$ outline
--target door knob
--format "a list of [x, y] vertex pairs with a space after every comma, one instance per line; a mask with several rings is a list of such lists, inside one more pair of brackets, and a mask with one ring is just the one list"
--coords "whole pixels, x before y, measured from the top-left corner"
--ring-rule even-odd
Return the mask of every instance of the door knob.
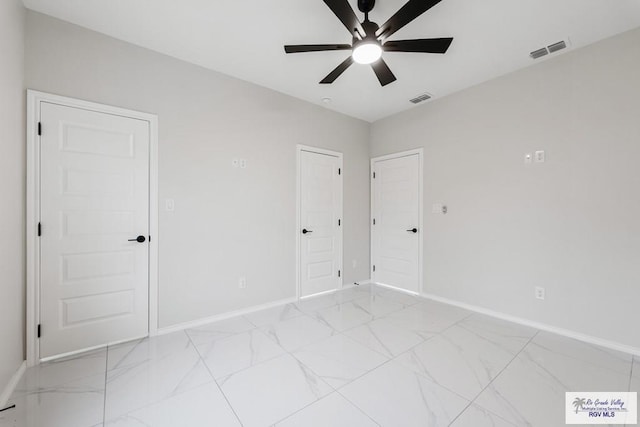
[[308, 230], [306, 228], [302, 230], [303, 235], [304, 234], [311, 233], [314, 231]]
[[145, 236], [143, 236], [141, 235], [134, 239], [129, 239], [128, 241], [132, 242], [136, 242], [141, 243], [145, 242], [146, 239]]
[[417, 227], [412, 229], [405, 230], [408, 232], [417, 233], [418, 231]]

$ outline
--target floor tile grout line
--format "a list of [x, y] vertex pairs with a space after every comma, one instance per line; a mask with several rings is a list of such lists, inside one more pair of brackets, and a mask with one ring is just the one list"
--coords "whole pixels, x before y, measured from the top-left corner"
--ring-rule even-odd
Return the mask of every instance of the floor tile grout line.
[[[326, 395], [313, 401], [301, 408], [289, 414], [283, 418], [273, 423], [273, 427], [274, 426], [308, 407], [338, 391], [336, 389], [325, 381], [310, 367], [302, 361], [296, 357], [294, 353], [299, 351], [309, 346], [325, 341], [341, 334], [341, 333], [331, 326], [327, 326], [334, 332], [328, 337], [326, 337], [316, 342], [310, 343], [306, 345], [292, 350], [288, 350], [281, 346], [287, 355], [291, 356], [296, 362], [303, 365], [308, 369], [315, 375], [317, 376], [319, 380], [326, 384], [332, 391]], [[318, 321], [307, 313], [304, 313], [313, 320]]]
[[324, 382], [331, 388], [336, 392], [341, 389], [354, 382], [371, 372], [381, 367], [394, 359], [389, 357], [367, 347], [361, 344], [347, 336], [344, 336], [344, 338], [348, 339], [362, 346], [366, 349], [372, 351], [377, 354], [387, 359], [382, 363], [350, 380], [346, 382], [338, 388], [333, 387], [333, 386], [325, 381], [320, 374], [319, 374], [312, 368], [301, 360], [296, 357], [295, 354], [291, 353], [291, 356], [304, 365], [309, 369]]
[[[235, 375], [278, 358], [288, 355], [292, 357], [296, 362], [303, 365], [317, 376], [324, 383], [329, 387], [332, 391], [326, 395], [313, 401], [301, 408], [289, 414], [285, 417], [272, 424], [274, 426], [278, 423], [288, 418], [294, 414], [306, 408], [336, 392], [338, 391], [325, 381], [311, 368], [296, 357], [294, 353], [310, 345], [316, 344], [317, 342], [311, 343], [307, 345], [296, 349], [288, 350], [273, 341], [260, 327], [256, 327], [256, 329], [263, 334], [282, 349], [284, 353], [252, 365], [225, 376], [227, 378], [232, 375]], [[225, 399], [236, 416], [242, 426], [242, 423], [219, 383], [217, 379], [210, 370], [202, 355], [195, 345], [198, 354], [218, 387], [225, 398]], [[318, 343], [335, 336], [339, 335], [339, 332], [332, 328], [331, 328], [336, 334], [322, 339]], [[233, 335], [239, 335], [240, 333]]]
[[[301, 411], [323, 399], [335, 393], [339, 394], [377, 425], [379, 425], [370, 416], [340, 393], [339, 390], [371, 372], [383, 366], [394, 359], [384, 355], [361, 344], [343, 333], [347, 331], [363, 325], [377, 319], [373, 318], [363, 324], [357, 325], [352, 328], [341, 331], [329, 326], [334, 333], [328, 337], [322, 338], [321, 340], [313, 342], [299, 348], [288, 350], [280, 346], [284, 352], [293, 358], [299, 363], [303, 365], [312, 372], [332, 390], [330, 393], [315, 400], [273, 423], [274, 426]], [[340, 335], [362, 346], [368, 350], [372, 351], [386, 358], [385, 362], [373, 368], [344, 384], [340, 387], [336, 388], [329, 384], [317, 373], [309, 366], [295, 356], [295, 353], [300, 351], [308, 347], [330, 339]], [[241, 372], [270, 361], [284, 355], [280, 355], [242, 369], [230, 375], [234, 375]], [[316, 320], [311, 313], [301, 311], [302, 315], [305, 315], [313, 320]], [[333, 306], [312, 311], [316, 312], [335, 307], [340, 304], [331, 305]], [[267, 337], [271, 339], [262, 329], [256, 325], [256, 328]], [[209, 371], [223, 394], [224, 394], [214, 375]], [[208, 367], [199, 350], [196, 348], [204, 364]], [[225, 394], [225, 398], [231, 407], [235, 415], [235, 411], [228, 400]], [[264, 326], [264, 328], [283, 321], [282, 320], [272, 324]], [[302, 316], [300, 315], [284, 320], [288, 320]], [[246, 320], [255, 325], [255, 324], [248, 319]]]
[[[394, 358], [394, 356], [390, 357], [387, 355], [375, 349], [373, 349], [366, 345], [360, 342], [343, 332], [339, 334], [341, 335], [355, 343], [364, 347], [365, 348], [390, 360]], [[361, 325], [359, 326], [363, 326], [365, 325]]]
[[[344, 388], [353, 383], [359, 379], [391, 362], [395, 362], [397, 365], [397, 358], [403, 354], [412, 351], [416, 347], [422, 344], [431, 339], [470, 317], [474, 315], [474, 313], [470, 313], [469, 315], [462, 318], [441, 331], [433, 334], [431, 337], [425, 339], [425, 338], [418, 334], [415, 334], [421, 338], [421, 342], [417, 343], [398, 355], [392, 355], [390, 358], [388, 355], [377, 352], [379, 351], [374, 350], [369, 347], [354, 340], [344, 333], [349, 330], [341, 331], [343, 332], [337, 331], [339, 335], [343, 335], [343, 336], [352, 340], [370, 350], [382, 355], [388, 359], [388, 360], [379, 365], [372, 369], [364, 373], [344, 384], [338, 388], [334, 388], [334, 392], [338, 393], [368, 417], [376, 424], [380, 425], [374, 420], [363, 410], [354, 402], [353, 402], [346, 397], [341, 392]], [[420, 375], [420, 377], [431, 383], [436, 385], [460, 397], [465, 400], [470, 400], [465, 397], [454, 391], [430, 379]], [[456, 418], [470, 406], [474, 401], [470, 401], [469, 403]], [[377, 319], [372, 319], [370, 321], [350, 329], [355, 329], [356, 327], [363, 326]], [[401, 368], [406, 369], [412, 373], [417, 374], [408, 368], [401, 366]], [[310, 369], [315, 373], [315, 371], [311, 368], [302, 362], [301, 362]], [[294, 357], [296, 356], [293, 353], [290, 354]], [[530, 339], [525, 345], [525, 346], [529, 343]], [[403, 330], [407, 330], [406, 328], [402, 328]], [[503, 372], [501, 371], [498, 375]], [[309, 406], [314, 403], [310, 403], [312, 404], [306, 406]], [[277, 421], [279, 422], [283, 420]]]
[[[245, 371], [257, 366], [261, 365], [288, 354], [293, 356], [293, 354], [276, 343], [274, 344], [279, 346], [284, 352], [284, 353], [273, 356], [261, 361], [238, 370], [228, 374], [219, 377], [215, 377], [211, 371], [210, 372], [212, 376], [217, 383], [218, 379], [229, 378], [230, 376], [234, 376]], [[204, 356], [201, 356], [202, 362], [206, 365], [208, 370], [208, 366], [204, 358]], [[196, 350], [200, 356], [202, 354], [196, 349]], [[268, 337], [264, 332], [260, 331], [266, 336]], [[243, 333], [239, 333], [235, 335], [239, 335]]]
[[[221, 339], [211, 341], [214, 342], [221, 341], [225, 339], [234, 337], [235, 336], [256, 331], [262, 333], [272, 343], [276, 345], [283, 350], [283, 353], [269, 358], [220, 377], [221, 378], [227, 378], [233, 375], [235, 375], [257, 366], [264, 364], [285, 355], [289, 355], [295, 358], [294, 353], [299, 351], [307, 347], [331, 338], [340, 334], [339, 332], [334, 330], [336, 333], [324, 338], [319, 341], [313, 342], [301, 347], [290, 350], [288, 350], [279, 344], [260, 328], [255, 328], [251, 330], [235, 333]], [[192, 341], [192, 344], [205, 365], [208, 367], [205, 360], [197, 346]], [[210, 370], [210, 373], [216, 382], [216, 384], [219, 378], [216, 378]]]
[[[493, 382], [502, 375], [504, 371], [508, 368], [533, 340], [539, 333], [540, 331], [536, 329], [536, 333], [531, 336], [527, 342], [514, 356], [500, 371], [470, 402], [451, 422], [449, 425], [451, 425], [470, 407], [475, 403], [477, 399], [486, 389], [490, 387]], [[483, 407], [481, 407], [490, 413], [500, 418], [500, 419], [504, 419], [503, 417]], [[504, 420], [512, 424], [509, 420]]]
[[[128, 416], [134, 412], [140, 411], [150, 407], [156, 405], [165, 400], [173, 398], [180, 395], [194, 390], [203, 387], [210, 383], [205, 383], [179, 392], [165, 397], [159, 400], [146, 403], [139, 407], [130, 410], [112, 419], [116, 419]], [[138, 341], [142, 342], [146, 340], [150, 342], [155, 337], [149, 336]], [[189, 340], [191, 345], [193, 345], [186, 331], [178, 331], [174, 334], [185, 333], [185, 334]], [[107, 369], [106, 375], [108, 376], [109, 371], [113, 371], [120, 368], [110, 369], [112, 370]], [[199, 352], [195, 349], [199, 359], [200, 359]], [[145, 362], [149, 361], [151, 359], [147, 359]], [[131, 353], [128, 351], [127, 356]], [[117, 344], [116, 347], [121, 345]], [[137, 342], [136, 346], [139, 344]], [[105, 397], [106, 400], [106, 394]]]
[[215, 384], [221, 394], [224, 398], [237, 420], [240, 426], [243, 426], [243, 424], [231, 403], [226, 395], [222, 389], [222, 388], [213, 374], [210, 369], [199, 350], [195, 345], [192, 340], [190, 336], [185, 331], [185, 334], [188, 338], [189, 341], [197, 353], [200, 360], [210, 374], [214, 384]]
[[[379, 426], [382, 426], [374, 420], [370, 415], [354, 402], [351, 400], [345, 395], [342, 392], [346, 386], [346, 385], [335, 391], [338, 393], [345, 399], [359, 410], [364, 414], [376, 424]], [[383, 363], [377, 367], [370, 371], [360, 377], [359, 378], [381, 368], [390, 363], [393, 362], [393, 359], [389, 359], [389, 360]], [[356, 381], [354, 379], [354, 381], [352, 383]]]
[[[327, 398], [338, 391], [325, 381], [308, 366], [298, 359], [296, 358], [297, 362], [304, 365], [308, 369], [309, 369], [322, 381], [326, 384], [331, 388], [331, 392], [321, 397], [316, 399], [304, 406], [290, 413], [284, 417], [273, 423], [272, 426], [276, 426], [279, 423], [302, 411], [307, 408], [313, 405], [323, 399]], [[294, 358], [296, 357], [292, 355]]]
[[[283, 348], [283, 350], [297, 361], [302, 364], [322, 380], [322, 377], [318, 374], [310, 367], [295, 356], [295, 353], [308, 347], [330, 339], [333, 337], [341, 335], [345, 338], [350, 340], [386, 358], [387, 360], [381, 364], [351, 380], [337, 388], [330, 385], [328, 385], [333, 391], [327, 395], [313, 401], [301, 408], [289, 414], [285, 417], [277, 421], [274, 425], [281, 422], [299, 412], [336, 392], [337, 393], [353, 405], [370, 419], [372, 418], [359, 407], [340, 392], [340, 390], [371, 372], [380, 368], [390, 362], [394, 362], [399, 355], [390, 355], [383, 354], [360, 343], [347, 335], [346, 332], [365, 325], [378, 319], [382, 319], [395, 312], [411, 307], [412, 306], [406, 306], [398, 310], [390, 313], [382, 317], [377, 318], [373, 317], [366, 322], [341, 331], [329, 326], [335, 334], [315, 342], [313, 342], [301, 347], [289, 350]], [[439, 332], [434, 332], [433, 336], [426, 339], [417, 333], [416, 335], [421, 338], [421, 341], [400, 354], [404, 354], [408, 352], [432, 338], [442, 333], [463, 321], [474, 315], [474, 312], [456, 321], [441, 331]], [[238, 371], [229, 375], [234, 375], [241, 372], [281, 356], [277, 356], [261, 362]], [[305, 315], [313, 320], [317, 320], [313, 317], [313, 313], [328, 309], [324, 308], [319, 310], [315, 310], [310, 313], [308, 312], [302, 312], [302, 315]], [[275, 323], [262, 327], [266, 328], [274, 324], [302, 316], [298, 315], [289, 319], [281, 320]], [[431, 381], [433, 383], [459, 396], [459, 394], [435, 382]], [[256, 325], [257, 329], [271, 339], [262, 329]], [[470, 402], [470, 403], [461, 413], [469, 407], [473, 401]], [[211, 374], [217, 385], [217, 379]], [[198, 349], [198, 353], [203, 360], [202, 355]], [[334, 305], [327, 308], [333, 308], [337, 305]], [[402, 328], [403, 330], [407, 330], [406, 328]], [[230, 402], [227, 401], [231, 407]], [[373, 419], [371, 420], [377, 424]], [[250, 322], [247, 318], [246, 320]]]

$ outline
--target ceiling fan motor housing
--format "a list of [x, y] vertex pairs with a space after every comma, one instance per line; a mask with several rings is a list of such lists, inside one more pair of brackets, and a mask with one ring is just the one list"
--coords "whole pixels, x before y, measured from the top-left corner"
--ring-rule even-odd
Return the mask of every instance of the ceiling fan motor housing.
[[358, 0], [358, 9], [363, 13], [367, 13], [371, 11], [374, 8], [375, 4], [375, 0]]
[[[379, 27], [376, 23], [367, 20], [361, 23], [362, 27], [365, 32], [365, 35], [363, 35], [362, 41], [366, 41], [371, 42], [373, 41], [378, 42], [377, 38], [375, 34]], [[353, 43], [354, 47], [360, 40], [354, 37]]]

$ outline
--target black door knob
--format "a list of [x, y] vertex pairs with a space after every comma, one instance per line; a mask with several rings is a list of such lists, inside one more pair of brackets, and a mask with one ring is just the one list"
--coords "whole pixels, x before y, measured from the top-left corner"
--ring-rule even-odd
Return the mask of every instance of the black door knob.
[[303, 234], [312, 233], [312, 231], [308, 230], [306, 228], [302, 230], [302, 232]]
[[418, 229], [416, 228], [411, 229], [405, 230], [408, 232], [417, 233]]
[[141, 243], [145, 242], [146, 239], [145, 236], [144, 236], [141, 235], [134, 239], [129, 239], [128, 241], [132, 242], [136, 241], [135, 242]]

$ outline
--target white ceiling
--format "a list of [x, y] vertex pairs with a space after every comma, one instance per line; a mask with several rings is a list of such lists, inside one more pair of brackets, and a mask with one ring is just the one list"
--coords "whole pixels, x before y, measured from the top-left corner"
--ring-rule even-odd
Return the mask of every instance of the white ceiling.
[[[438, 98], [501, 75], [547, 60], [553, 55], [534, 61], [527, 55], [531, 51], [563, 39], [570, 39], [570, 49], [575, 49], [640, 26], [640, 0], [444, 0], [392, 36], [391, 40], [453, 36], [454, 42], [446, 55], [389, 52], [383, 56], [399, 80], [382, 88], [369, 66], [353, 65], [331, 85], [318, 85], [319, 81], [348, 56], [348, 52], [325, 52], [285, 55], [283, 44], [351, 43], [351, 36], [322, 0], [54, 0], [23, 0], [26, 7], [141, 46], [303, 99], [370, 122], [413, 107], [409, 99], [428, 91]], [[381, 25], [404, 4], [406, 0], [379, 0], [369, 18]], [[331, 104], [322, 104], [323, 97], [331, 97]], [[356, 0], [348, 0], [357, 12]]]

